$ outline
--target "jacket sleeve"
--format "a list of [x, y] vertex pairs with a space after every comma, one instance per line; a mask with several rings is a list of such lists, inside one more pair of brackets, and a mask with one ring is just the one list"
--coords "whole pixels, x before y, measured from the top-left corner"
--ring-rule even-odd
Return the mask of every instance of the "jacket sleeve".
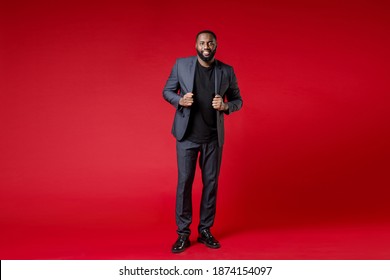
[[179, 94], [180, 90], [180, 86], [178, 74], [178, 62], [177, 60], [173, 68], [167, 81], [163, 91], [163, 95], [164, 99], [174, 106], [176, 109], [180, 109], [182, 107], [179, 105], [179, 101], [181, 97]]
[[242, 98], [240, 94], [240, 90], [238, 86], [237, 80], [233, 68], [230, 68], [230, 73], [229, 77], [230, 77], [229, 83], [229, 87], [225, 95], [228, 102], [229, 109], [225, 112], [225, 114], [229, 114], [235, 111], [236, 111], [240, 110], [243, 104], [243, 102]]

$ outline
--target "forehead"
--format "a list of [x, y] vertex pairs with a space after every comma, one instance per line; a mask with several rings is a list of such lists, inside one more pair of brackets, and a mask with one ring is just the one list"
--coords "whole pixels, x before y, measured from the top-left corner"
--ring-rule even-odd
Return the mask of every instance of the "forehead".
[[208, 41], [215, 41], [215, 39], [212, 34], [208, 33], [203, 33], [199, 34], [199, 35], [197, 39], [198, 43], [200, 41], [210, 42]]

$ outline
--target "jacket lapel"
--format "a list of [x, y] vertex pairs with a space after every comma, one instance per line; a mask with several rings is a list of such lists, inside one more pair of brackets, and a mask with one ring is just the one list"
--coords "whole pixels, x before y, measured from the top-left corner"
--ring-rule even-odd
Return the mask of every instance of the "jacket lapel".
[[220, 63], [216, 60], [215, 61], [215, 93], [221, 95], [223, 98], [223, 94], [220, 93], [221, 84], [222, 80], [222, 76], [223, 74]]
[[189, 67], [188, 84], [188, 92], [193, 92], [194, 86], [195, 74], [195, 70], [197, 57], [195, 55], [191, 61]]

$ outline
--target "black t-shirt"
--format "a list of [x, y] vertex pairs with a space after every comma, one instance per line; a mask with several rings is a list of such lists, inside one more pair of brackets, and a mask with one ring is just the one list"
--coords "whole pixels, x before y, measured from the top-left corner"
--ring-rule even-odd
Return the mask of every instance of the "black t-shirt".
[[194, 101], [191, 108], [191, 113], [189, 122], [189, 126], [187, 130], [187, 135], [186, 139], [196, 143], [206, 143], [217, 139], [217, 130], [216, 111], [212, 106], [212, 101], [215, 96], [215, 78], [214, 63], [209, 67], [204, 67], [197, 61], [195, 73], [194, 90], [193, 89], [194, 97], [193, 95]]

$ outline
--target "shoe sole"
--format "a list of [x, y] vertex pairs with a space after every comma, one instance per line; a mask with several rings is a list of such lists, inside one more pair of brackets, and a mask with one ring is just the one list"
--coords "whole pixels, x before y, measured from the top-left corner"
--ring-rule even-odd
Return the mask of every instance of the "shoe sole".
[[199, 238], [197, 240], [198, 242], [203, 244], [209, 248], [216, 249], [220, 248], [221, 246], [220, 244], [216, 246], [209, 245], [208, 243]]

